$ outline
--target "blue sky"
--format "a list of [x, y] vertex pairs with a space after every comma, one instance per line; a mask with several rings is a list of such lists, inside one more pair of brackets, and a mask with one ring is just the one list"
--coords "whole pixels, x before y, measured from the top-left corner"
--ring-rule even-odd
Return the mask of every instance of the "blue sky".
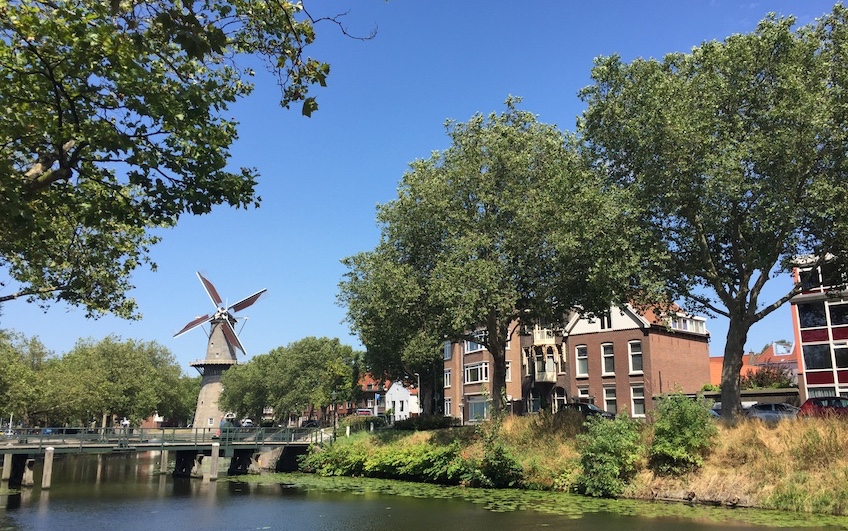
[[[409, 163], [449, 146], [443, 123], [448, 119], [465, 121], [476, 113], [500, 112], [508, 94], [523, 97], [522, 108], [538, 115], [539, 120], [571, 131], [584, 107], [576, 92], [588, 84], [593, 57], [618, 53], [626, 60], [688, 50], [702, 42], [751, 31], [768, 12], [794, 16], [803, 25], [832, 10], [832, 2], [812, 0], [757, 2], [681, 0], [658, 1], [610, 0], [604, 2], [467, 0], [380, 0], [338, 1], [313, 1], [317, 14], [349, 13], [342, 19], [351, 34], [368, 35], [376, 26], [378, 35], [371, 41], [348, 40], [329, 24], [320, 26], [310, 55], [332, 64], [327, 87], [314, 90], [321, 108], [310, 119], [278, 106], [279, 92], [269, 76], [258, 75], [255, 94], [228, 110], [240, 123], [240, 138], [232, 151], [232, 167], [251, 166], [260, 169], [261, 208], [253, 210], [218, 209], [203, 217], [184, 217], [176, 228], [162, 233], [163, 241], [151, 251], [159, 271], [138, 270], [132, 279], [143, 320], [130, 322], [110, 317], [89, 321], [82, 310], [54, 304], [47, 312], [21, 301], [3, 305], [0, 327], [37, 337], [57, 355], [69, 351], [79, 338], [100, 339], [111, 334], [124, 338], [158, 342], [171, 350], [188, 375], [194, 373], [187, 363], [205, 356], [206, 336], [198, 329], [175, 339], [171, 336], [192, 318], [214, 310], [194, 272], [201, 270], [230, 304], [260, 289], [268, 288], [268, 297], [240, 314], [249, 318], [236, 327], [249, 357], [309, 336], [338, 337], [343, 343], [362, 348], [343, 322], [345, 310], [336, 304], [337, 286], [345, 271], [339, 260], [378, 244], [375, 205], [392, 200]], [[773, 340], [793, 338], [788, 306], [753, 327], [747, 347], [757, 350]], [[727, 326], [723, 319], [708, 319], [712, 356], [722, 354]], [[773, 280], [770, 299], [791, 286], [787, 278]]]

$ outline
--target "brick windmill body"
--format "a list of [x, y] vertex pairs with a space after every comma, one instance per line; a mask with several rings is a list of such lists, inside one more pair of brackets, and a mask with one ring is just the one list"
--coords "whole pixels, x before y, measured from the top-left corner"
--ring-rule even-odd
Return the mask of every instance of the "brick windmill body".
[[195, 318], [173, 336], [177, 337], [206, 323], [210, 324], [206, 357], [202, 360], [193, 361], [190, 365], [198, 370], [201, 375], [201, 386], [196, 407], [193, 428], [216, 428], [225, 414], [219, 407], [218, 403], [222, 390], [221, 377], [224, 372], [236, 363], [238, 352], [245, 353], [244, 348], [236, 333], [234, 326], [237, 321], [233, 314], [246, 308], [258, 301], [267, 290], [263, 289], [226, 308], [213, 284], [199, 273], [196, 274], [216, 309], [214, 313]]

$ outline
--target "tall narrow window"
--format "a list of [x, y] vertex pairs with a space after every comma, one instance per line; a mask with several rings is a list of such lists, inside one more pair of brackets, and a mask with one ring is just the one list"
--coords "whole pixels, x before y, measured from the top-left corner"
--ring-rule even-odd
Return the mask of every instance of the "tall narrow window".
[[632, 403], [633, 417], [645, 417], [645, 394], [643, 386], [636, 386], [631, 388]]
[[445, 341], [443, 347], [443, 359], [446, 360], [450, 360], [452, 356], [452, 343], [448, 341]]
[[585, 345], [580, 345], [576, 347], [576, 376], [588, 376], [588, 347]]
[[600, 314], [599, 316], [600, 324], [600, 328], [603, 330], [612, 329], [611, 319], [611, 315], [609, 311]]
[[628, 345], [629, 349], [630, 365], [630, 373], [640, 373], [643, 371], [643, 367], [642, 346], [641, 341], [630, 341]]
[[452, 414], [452, 402], [451, 398], [445, 398], [444, 401], [444, 415], [447, 416], [451, 416]]
[[451, 386], [451, 369], [445, 369], [444, 372], [444, 387], [446, 388], [450, 388]]
[[615, 374], [614, 353], [614, 349], [613, 344], [603, 344], [601, 347], [602, 351], [603, 363], [603, 374]]
[[615, 414], [617, 413], [616, 388], [604, 388], [604, 409], [609, 412]]

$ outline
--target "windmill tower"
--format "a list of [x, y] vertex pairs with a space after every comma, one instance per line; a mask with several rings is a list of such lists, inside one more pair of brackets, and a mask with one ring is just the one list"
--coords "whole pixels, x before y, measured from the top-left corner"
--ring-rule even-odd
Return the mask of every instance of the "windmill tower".
[[221, 377], [224, 371], [237, 363], [237, 352], [246, 352], [233, 327], [238, 320], [232, 315], [256, 303], [267, 290], [263, 289], [226, 308], [214, 285], [197, 271], [197, 274], [200, 281], [216, 309], [214, 313], [195, 318], [173, 336], [177, 337], [206, 323], [210, 324], [207, 350], [205, 359], [192, 362], [190, 365], [198, 370], [201, 375], [201, 386], [198, 398], [193, 425], [194, 429], [217, 427], [224, 414], [219, 408], [218, 401], [222, 390]]

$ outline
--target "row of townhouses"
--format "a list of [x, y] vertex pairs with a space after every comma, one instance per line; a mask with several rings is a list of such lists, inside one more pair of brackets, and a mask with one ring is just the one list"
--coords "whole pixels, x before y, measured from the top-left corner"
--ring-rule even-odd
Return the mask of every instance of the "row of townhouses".
[[[653, 407], [652, 397], [666, 392], [696, 393], [709, 381], [709, 335], [704, 318], [675, 313], [661, 317], [651, 312], [640, 312], [631, 306], [611, 307], [608, 313], [592, 319], [574, 314], [564, 327], [557, 329], [538, 327], [512, 336], [507, 348], [506, 393], [508, 411], [518, 414], [538, 411], [543, 408], [558, 410], [568, 402], [588, 402], [613, 413], [624, 411], [634, 417], [644, 417]], [[472, 341], [445, 343], [444, 352], [444, 414], [468, 421], [480, 420], [489, 417], [489, 398], [492, 357], [481, 345]]]
[[[507, 346], [506, 389], [507, 408], [513, 414], [524, 414], [546, 409], [557, 411], [569, 402], [587, 402], [613, 413], [625, 412], [635, 418], [644, 417], [655, 405], [654, 398], [668, 392], [699, 393], [707, 383], [719, 384], [723, 358], [709, 356], [709, 335], [704, 318], [679, 312], [658, 315], [650, 311], [639, 311], [630, 305], [612, 308], [604, 315], [589, 319], [575, 314], [561, 327], [527, 329], [511, 338]], [[848, 396], [848, 293], [843, 279], [837, 277], [825, 267], [799, 267], [794, 274], [795, 281], [803, 284], [802, 292], [791, 300], [791, 320], [784, 330], [775, 330], [776, 338], [794, 337], [791, 344], [773, 344], [760, 353], [744, 355], [742, 374], [765, 364], [777, 364], [787, 367], [797, 378], [798, 389], [793, 401], [818, 396]], [[492, 358], [482, 345], [473, 341], [445, 342], [444, 348], [443, 413], [466, 422], [488, 418]], [[372, 409], [376, 413], [392, 412], [395, 418], [418, 414], [417, 388], [405, 388], [398, 382], [379, 382], [367, 376], [360, 382], [363, 398], [359, 404], [340, 404], [339, 414], [350, 414], [356, 407]]]

